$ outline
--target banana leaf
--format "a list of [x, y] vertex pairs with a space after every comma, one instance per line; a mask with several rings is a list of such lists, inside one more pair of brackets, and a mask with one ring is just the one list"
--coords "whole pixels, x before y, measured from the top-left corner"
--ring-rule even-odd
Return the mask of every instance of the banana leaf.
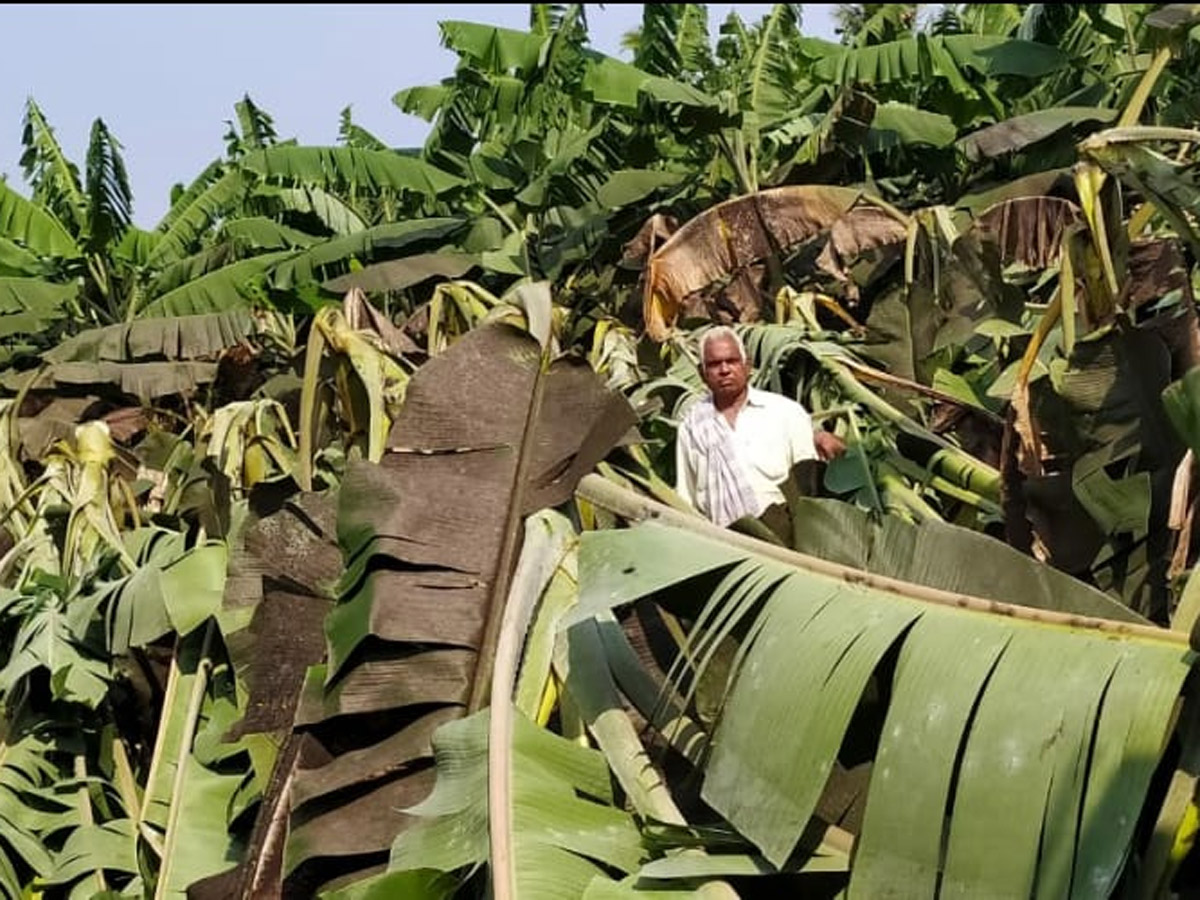
[[957, 145], [971, 162], [998, 156], [1002, 154], [1021, 150], [1032, 144], [1056, 134], [1069, 127], [1087, 124], [1108, 124], [1118, 116], [1117, 110], [1088, 107], [1055, 107], [1012, 117], [972, 132], [959, 140]]
[[1045, 472], [1028, 472], [1020, 489], [1028, 506], [1027, 516], [1044, 544], [1050, 562], [1065, 571], [1087, 578], [1135, 610], [1157, 622], [1165, 622], [1167, 603], [1165, 525], [1174, 473], [1185, 449], [1169, 422], [1160, 397], [1173, 378], [1171, 353], [1162, 335], [1145, 328], [1105, 329], [1079, 340], [1069, 359], [1055, 362], [1051, 377], [1032, 384], [1033, 416], [1046, 457]]
[[0, 180], [0, 236], [32, 251], [39, 256], [72, 259], [78, 258], [82, 253], [72, 236], [52, 213], [35, 203], [24, 198], [4, 182]]
[[444, 240], [464, 225], [463, 220], [451, 218], [417, 219], [382, 225], [346, 236], [331, 239], [316, 245], [280, 263], [271, 272], [271, 282], [274, 289], [287, 291], [309, 283], [321, 283], [329, 278], [331, 269], [337, 275], [344, 274], [352, 259], [361, 264], [378, 261], [401, 252], [412, 245]]
[[[212, 362], [187, 361], [118, 363], [104, 360], [95, 362], [66, 362], [41, 369], [31, 385], [31, 390], [55, 390], [67, 386], [88, 386], [113, 385], [123, 393], [131, 395], [147, 403], [157, 398], [174, 394], [193, 393], [199, 386], [213, 382], [217, 374], [217, 364]], [[14, 391], [20, 390], [30, 378], [24, 373], [9, 371], [0, 376], [0, 385]]]
[[[643, 856], [640, 834], [631, 814], [615, 806], [609, 773], [603, 755], [541, 728], [519, 713], [515, 714], [512, 750], [514, 859], [515, 881], [512, 896], [530, 900], [582, 897], [593, 879], [607, 879], [610, 869], [628, 874], [636, 870]], [[433, 737], [439, 777], [430, 797], [406, 811], [420, 819], [396, 839], [389, 864], [392, 869], [433, 868], [449, 872], [466, 869], [489, 860], [488, 770], [488, 710], [442, 726]]]
[[[904, 219], [852, 188], [805, 184], [766, 190], [717, 204], [687, 222], [649, 257], [642, 314], [648, 334], [657, 342], [665, 340], [686, 297], [740, 272], [753, 263], [775, 256], [842, 223], [844, 228], [831, 236], [829, 252], [836, 258], [851, 258], [857, 250], [904, 239]], [[857, 220], [850, 217], [859, 209], [879, 215]]]
[[403, 156], [390, 150], [366, 150], [350, 147], [321, 147], [273, 146], [247, 154], [242, 163], [245, 170], [255, 174], [264, 180], [339, 189], [349, 188], [368, 192], [387, 191], [412, 191], [431, 198], [466, 184], [463, 180], [421, 160]]
[[858, 48], [831, 47], [831, 52], [815, 64], [813, 73], [824, 80], [840, 83], [883, 84], [936, 77], [945, 78], [956, 92], [969, 93], [965, 70], [970, 69], [987, 76], [1014, 75], [1036, 78], [1054, 71], [1066, 63], [1067, 57], [1059, 48], [1030, 41], [1012, 40], [993, 35], [962, 34], [939, 36], [921, 34], [914, 37]]
[[36, 278], [0, 277], [0, 338], [26, 331], [35, 332], [48, 323], [64, 317], [66, 313], [65, 307], [77, 294], [79, 289], [76, 284], [61, 284], [49, 282]]
[[[793, 550], [881, 575], [957, 593], [1062, 612], [1146, 624], [1150, 622], [1097, 588], [1037, 561], [1001, 541], [976, 531], [937, 521], [912, 524], [890, 515], [877, 519], [853, 505], [833, 500], [798, 498], [791, 502], [793, 522]], [[971, 565], [946, 565], [947, 560], [971, 560]]]
[[420, 253], [398, 259], [376, 263], [331, 279], [323, 284], [325, 290], [338, 294], [344, 294], [356, 288], [364, 291], [380, 293], [404, 289], [433, 278], [459, 279], [480, 264], [477, 255], [451, 251], [433, 253]]
[[221, 163], [213, 163], [173, 205], [155, 231], [162, 235], [148, 256], [147, 265], [158, 268], [180, 261], [196, 251], [199, 240], [212, 223], [231, 213], [247, 192], [247, 177], [238, 170], [222, 171]]
[[1178, 693], [1196, 658], [1177, 635], [1144, 626], [1078, 628], [1068, 617], [1035, 619], [930, 601], [903, 583], [842, 574], [753, 552], [748, 545], [652, 522], [630, 528], [585, 533], [581, 545], [581, 613], [631, 602], [685, 585], [713, 585], [689, 641], [694, 654], [716, 638], [717, 623], [742, 642], [702, 771], [701, 797], [780, 868], [796, 851], [860, 706], [874, 711], [874, 772], [852, 864], [848, 896], [874, 897], [903, 884], [906, 896], [1108, 897], [1123, 870], [1154, 769], [1163, 755]]
[[54, 869], [54, 856], [47, 844], [46, 836], [71, 824], [71, 811], [65, 798], [53, 797], [50, 790], [58, 779], [55, 765], [50, 760], [54, 740], [41, 729], [26, 729], [13, 722], [0, 746], [0, 893], [13, 898], [22, 896], [25, 877], [30, 871], [40, 876], [50, 876]]
[[254, 302], [262, 300], [266, 275], [278, 264], [291, 258], [301, 251], [283, 250], [248, 258], [217, 269], [154, 297], [137, 313], [141, 316], [176, 316], [209, 314], [235, 310], [248, 310]]
[[[226, 588], [219, 620], [237, 681], [244, 688], [245, 702], [241, 716], [223, 733], [223, 745], [235, 747], [265, 736], [267, 750], [254, 759], [258, 787], [248, 802], [256, 805], [237, 865], [193, 883], [188, 889], [191, 900], [280, 896], [283, 843], [290, 809], [310, 796], [331, 791], [339, 779], [354, 784], [358, 766], [376, 766], [382, 759], [347, 753], [340, 766], [323, 769], [324, 782], [305, 777], [300, 765], [307, 736], [291, 731], [296, 708], [308, 668], [321, 663], [325, 649], [323, 624], [332, 602], [334, 584], [341, 571], [341, 555], [336, 544], [336, 492], [302, 493], [282, 500], [257, 496], [230, 536], [230, 559]], [[242, 834], [242, 829], [230, 820], [229, 831]], [[402, 750], [392, 746], [396, 759], [403, 758]]]
[[518, 549], [520, 520], [533, 511], [568, 500], [575, 484], [634, 425], [633, 411], [584, 364], [569, 357], [549, 361], [528, 334], [497, 322], [474, 329], [416, 371], [392, 429], [382, 463], [351, 462], [339, 491], [338, 536], [345, 567], [337, 590], [338, 602], [326, 622], [327, 648], [324, 664], [310, 668], [295, 719], [295, 730], [312, 738], [321, 762], [298, 770], [283, 871], [285, 891], [311, 892], [337, 879], [349, 881], [384, 863], [393, 841], [412, 819], [398, 812], [421, 801], [433, 784], [431, 736], [438, 725], [486, 705], [498, 618]]
[[248, 312], [239, 309], [233, 311], [203, 315], [141, 320], [84, 331], [63, 341], [43, 355], [43, 359], [52, 364], [103, 360], [121, 362], [157, 357], [165, 360], [196, 359], [214, 356], [254, 333], [256, 324]]

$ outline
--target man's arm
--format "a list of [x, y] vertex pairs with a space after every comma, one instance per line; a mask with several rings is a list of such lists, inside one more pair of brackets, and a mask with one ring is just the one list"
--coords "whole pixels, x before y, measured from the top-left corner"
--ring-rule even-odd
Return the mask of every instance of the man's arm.
[[788, 426], [787, 435], [789, 457], [788, 462], [789, 469], [797, 463], [804, 460], [816, 459], [818, 455], [811, 416], [798, 402], [787, 417]]
[[811, 416], [803, 406], [798, 404], [799, 408], [797, 415], [793, 417], [789, 434], [791, 465], [804, 460], [815, 459], [826, 461], [836, 458], [845, 452], [846, 445], [840, 437], [814, 424]]

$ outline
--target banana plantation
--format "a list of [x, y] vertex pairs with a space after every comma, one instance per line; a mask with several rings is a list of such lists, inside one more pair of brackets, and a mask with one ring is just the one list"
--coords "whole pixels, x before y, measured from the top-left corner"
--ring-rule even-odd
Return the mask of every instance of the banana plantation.
[[[776, 5], [759, 21], [711, 20], [704, 4], [646, 4], [621, 60], [591, 49], [584, 5], [531, 5], [526, 32], [447, 19], [440, 39], [459, 61], [440, 83], [399, 89], [394, 105], [430, 123], [422, 148], [391, 148], [343, 112], [337, 146], [306, 146], [279, 136], [269, 111], [237, 97], [223, 156], [182, 178], [160, 223], [137, 228], [119, 138], [96, 118], [84, 160], [67, 159], [36, 97], [25, 106], [20, 181], [0, 182], [0, 896], [10, 898], [655, 900], [800, 897], [1163, 900], [1200, 892], [1200, 675], [1200, 482], [1200, 5], [1005, 4], [841, 6], [839, 43], [806, 36], [798, 5]], [[745, 342], [755, 386], [797, 399], [848, 451], [791, 473], [786, 513], [717, 528], [673, 492], [676, 423], [702, 392], [697, 338], [714, 323], [734, 326]]]

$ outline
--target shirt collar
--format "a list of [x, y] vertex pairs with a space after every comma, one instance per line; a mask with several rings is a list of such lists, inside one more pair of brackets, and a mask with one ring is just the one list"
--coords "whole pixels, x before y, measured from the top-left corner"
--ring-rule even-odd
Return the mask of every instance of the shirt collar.
[[751, 406], [761, 407], [765, 405], [765, 392], [750, 386], [748, 393], [746, 405]]
[[[767, 396], [770, 393], [753, 387], [749, 387], [745, 406], [764, 407], [767, 403]], [[715, 410], [715, 405], [713, 399], [712, 393], [708, 392], [701, 400]]]

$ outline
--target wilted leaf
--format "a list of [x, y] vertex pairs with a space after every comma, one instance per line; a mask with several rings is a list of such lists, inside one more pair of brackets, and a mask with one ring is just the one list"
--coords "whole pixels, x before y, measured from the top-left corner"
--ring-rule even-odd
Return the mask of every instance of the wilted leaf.
[[991, 158], [1002, 154], [1021, 150], [1030, 145], [1053, 135], [1071, 126], [1096, 123], [1107, 124], [1116, 119], [1118, 113], [1115, 109], [1086, 107], [1056, 107], [1013, 117], [975, 131], [958, 141], [958, 146], [971, 162], [977, 162], [982, 158]]
[[1000, 248], [1003, 265], [1018, 264], [1024, 268], [1040, 271], [1056, 264], [1063, 244], [1063, 235], [1070, 227], [1082, 221], [1081, 209], [1071, 201], [1055, 197], [1037, 196], [1007, 200], [987, 208], [976, 217], [973, 228], [994, 240]]
[[353, 463], [340, 487], [338, 534], [346, 561], [337, 604], [328, 621], [328, 668], [313, 673], [296, 720], [324, 739], [345, 731], [347, 721], [375, 722], [377, 727], [340, 749], [384, 759], [372, 749], [395, 739], [411, 762], [403, 768], [353, 770], [333, 754], [327, 779], [322, 765], [304, 773], [304, 783], [327, 785], [296, 813], [304, 820], [290, 838], [286, 867], [289, 884], [309, 884], [333, 857], [356, 869], [375, 863], [409, 819], [395, 811], [418, 801], [430, 787], [429, 759], [422, 741], [404, 737], [410, 728], [425, 729], [433, 712], [454, 717], [488, 697], [488, 651], [515, 555], [521, 517], [566, 500], [578, 478], [589, 470], [636, 421], [624, 399], [609, 392], [587, 364], [565, 357], [543, 366], [541, 349], [527, 333], [502, 325], [485, 325], [467, 333], [421, 367], [411, 381], [381, 464]]
[[[720, 203], [685, 223], [649, 258], [643, 313], [647, 332], [653, 340], [664, 341], [685, 297], [745, 270], [750, 265], [786, 250], [829, 229], [859, 203], [872, 206], [872, 201], [851, 188], [816, 186], [791, 186], [768, 190]], [[852, 227], [842, 240], [857, 234]]]

